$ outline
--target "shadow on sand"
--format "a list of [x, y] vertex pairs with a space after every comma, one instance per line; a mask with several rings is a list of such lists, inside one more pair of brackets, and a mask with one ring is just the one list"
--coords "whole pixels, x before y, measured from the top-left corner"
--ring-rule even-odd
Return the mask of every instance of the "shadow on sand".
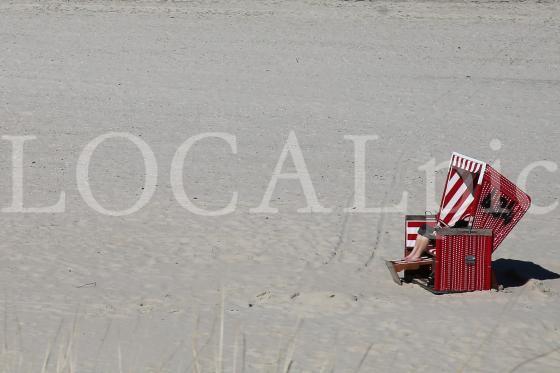
[[548, 270], [532, 262], [509, 259], [498, 259], [492, 262], [492, 267], [495, 272], [497, 282], [506, 288], [524, 286], [530, 279], [543, 280], [560, 279], [560, 275], [554, 272]]

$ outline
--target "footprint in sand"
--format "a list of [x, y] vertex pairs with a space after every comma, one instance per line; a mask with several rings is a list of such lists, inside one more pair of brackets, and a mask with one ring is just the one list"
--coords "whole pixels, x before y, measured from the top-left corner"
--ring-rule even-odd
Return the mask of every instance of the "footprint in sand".
[[294, 308], [300, 315], [308, 318], [326, 315], [349, 313], [358, 303], [358, 298], [355, 296], [350, 294], [330, 292], [309, 292], [307, 293], [301, 293], [293, 299]]

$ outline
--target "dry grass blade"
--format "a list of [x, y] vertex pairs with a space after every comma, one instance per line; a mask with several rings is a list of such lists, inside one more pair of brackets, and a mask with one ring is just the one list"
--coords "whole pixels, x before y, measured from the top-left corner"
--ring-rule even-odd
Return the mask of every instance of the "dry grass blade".
[[361, 359], [359, 364], [355, 371], [357, 373], [359, 372], [368, 356], [373, 346], [373, 343], [371, 343]]
[[201, 352], [205, 350], [209, 345], [215, 332], [218, 315], [215, 316], [212, 325], [210, 329], [209, 336], [203, 344], [199, 348], [197, 342], [199, 334], [199, 320], [197, 316], [196, 319], [195, 331], [193, 334], [193, 361], [184, 369], [188, 372], [191, 368], [196, 373], [201, 373], [201, 367], [199, 359]]
[[238, 349], [239, 341], [240, 329], [239, 324], [236, 329], [236, 332], [234, 340], [233, 358], [232, 367], [232, 373], [236, 373], [237, 369], [237, 361]]
[[290, 339], [289, 343], [287, 347], [286, 354], [282, 371], [280, 372], [284, 373], [288, 373], [290, 371], [293, 364], [293, 354], [295, 350], [295, 344], [296, 338], [300, 330], [303, 323], [302, 319], [298, 319], [295, 330], [293, 334]]
[[195, 328], [192, 339], [192, 344], [193, 366], [193, 371], [196, 373], [200, 373], [200, 365], [198, 355], [198, 348], [197, 343], [199, 328], [199, 317], [198, 314], [195, 318]]
[[333, 355], [325, 361], [325, 362], [321, 368], [320, 373], [334, 372], [335, 360], [335, 356]]
[[101, 340], [101, 342], [97, 350], [95, 360], [95, 364], [93, 368], [93, 373], [97, 372], [97, 366], [102, 349], [109, 333], [112, 324], [112, 320], [110, 319], [109, 318], [105, 332]]
[[247, 351], [246, 337], [244, 333], [243, 332], [242, 339], [242, 356], [241, 369], [241, 373], [245, 373], [246, 359], [246, 349]]
[[74, 342], [74, 339], [76, 335], [77, 327], [78, 311], [76, 311], [73, 322], [71, 334], [69, 335], [67, 345], [62, 355], [62, 361], [56, 363], [60, 363], [61, 369], [56, 372], [67, 372], [71, 373], [74, 371], [73, 369], [72, 350]]
[[223, 356], [224, 334], [224, 311], [225, 295], [225, 291], [223, 287], [221, 293], [220, 316], [220, 332], [219, 336], [218, 349], [216, 365], [216, 373], [223, 373]]
[[4, 337], [3, 350], [4, 352], [8, 350], [8, 332], [7, 328], [8, 324], [8, 314], [7, 299], [5, 299], [4, 306]]
[[118, 355], [118, 368], [119, 373], [124, 373], [123, 369], [122, 358], [121, 346], [119, 342], [117, 349]]
[[52, 353], [52, 349], [55, 345], [61, 330], [63, 324], [63, 320], [61, 320], [61, 321], [58, 328], [54, 338], [53, 339], [47, 346], [44, 359], [41, 370], [41, 373], [46, 373], [51, 357]]

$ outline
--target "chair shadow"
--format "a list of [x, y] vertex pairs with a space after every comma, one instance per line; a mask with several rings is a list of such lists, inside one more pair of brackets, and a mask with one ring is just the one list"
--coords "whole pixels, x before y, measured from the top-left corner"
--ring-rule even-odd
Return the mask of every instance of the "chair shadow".
[[519, 287], [525, 285], [530, 279], [543, 280], [560, 279], [560, 274], [548, 270], [539, 265], [532, 262], [512, 259], [505, 259], [501, 258], [493, 261], [492, 266], [496, 277], [497, 283], [501, 285], [505, 288], [514, 287]]

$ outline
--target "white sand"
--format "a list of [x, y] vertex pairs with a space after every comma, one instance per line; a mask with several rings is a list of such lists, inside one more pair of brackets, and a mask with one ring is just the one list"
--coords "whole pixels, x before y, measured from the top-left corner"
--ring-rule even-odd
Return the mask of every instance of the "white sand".
[[[220, 287], [225, 288], [224, 371], [232, 371], [233, 353], [237, 344], [237, 372], [282, 371], [293, 349], [291, 372], [355, 372], [364, 356], [360, 371], [542, 371], [557, 372], [560, 368], [560, 280], [535, 281], [500, 292], [484, 292], [438, 297], [412, 285], [395, 286], [382, 261], [403, 254], [403, 214], [346, 214], [342, 209], [351, 205], [353, 189], [353, 148], [343, 135], [376, 134], [381, 138], [368, 146], [367, 204], [378, 206], [395, 204], [407, 190], [409, 213], [425, 211], [425, 173], [417, 169], [432, 158], [444, 162], [454, 149], [487, 161], [500, 159], [504, 173], [514, 179], [527, 164], [539, 160], [560, 161], [560, 6], [550, 1], [521, 3], [276, 1], [150, 2], [16, 2], [0, 2], [0, 123], [2, 135], [36, 135], [37, 140], [25, 144], [25, 206], [54, 205], [61, 191], [67, 192], [65, 214], [2, 214], [0, 276], [6, 325], [0, 331], [4, 348], [1, 359], [3, 371], [39, 372], [50, 343], [49, 372], [70, 359], [76, 372], [192, 371], [192, 337], [198, 338], [201, 372], [214, 371], [220, 324], [211, 325], [219, 313]], [[77, 190], [75, 176], [79, 153], [90, 140], [109, 131], [129, 132], [146, 140], [159, 160], [158, 190], [149, 204], [136, 214], [122, 218], [102, 216], [86, 205]], [[106, 207], [128, 208], [142, 192], [143, 164], [138, 150], [125, 140], [102, 144], [93, 158], [90, 174], [95, 197]], [[306, 201], [297, 182], [281, 182], [273, 197], [279, 214], [261, 215], [248, 212], [260, 202], [289, 132], [296, 132], [321, 204], [334, 210], [329, 214], [297, 214]], [[560, 209], [544, 215], [528, 215], [494, 256], [531, 262], [560, 274], [558, 235]], [[169, 170], [174, 152], [187, 137], [209, 131], [236, 134], [239, 149], [235, 157], [221, 140], [205, 141], [193, 148], [185, 169], [185, 186], [201, 207], [216, 208], [228, 203], [232, 190], [240, 192], [237, 212], [223, 217], [198, 217], [179, 206], [170, 189]], [[537, 169], [530, 176], [527, 191], [538, 206], [558, 202], [560, 173]], [[0, 151], [0, 207], [11, 205], [11, 146], [3, 139]], [[61, 356], [76, 317], [76, 327], [68, 358]], [[488, 143], [495, 138], [502, 140], [502, 150], [492, 151]], [[439, 197], [445, 172], [438, 173], [436, 190]], [[291, 345], [298, 318], [304, 321]], [[246, 341], [234, 343], [237, 329]], [[201, 320], [197, 333], [193, 325], [197, 314]]]

